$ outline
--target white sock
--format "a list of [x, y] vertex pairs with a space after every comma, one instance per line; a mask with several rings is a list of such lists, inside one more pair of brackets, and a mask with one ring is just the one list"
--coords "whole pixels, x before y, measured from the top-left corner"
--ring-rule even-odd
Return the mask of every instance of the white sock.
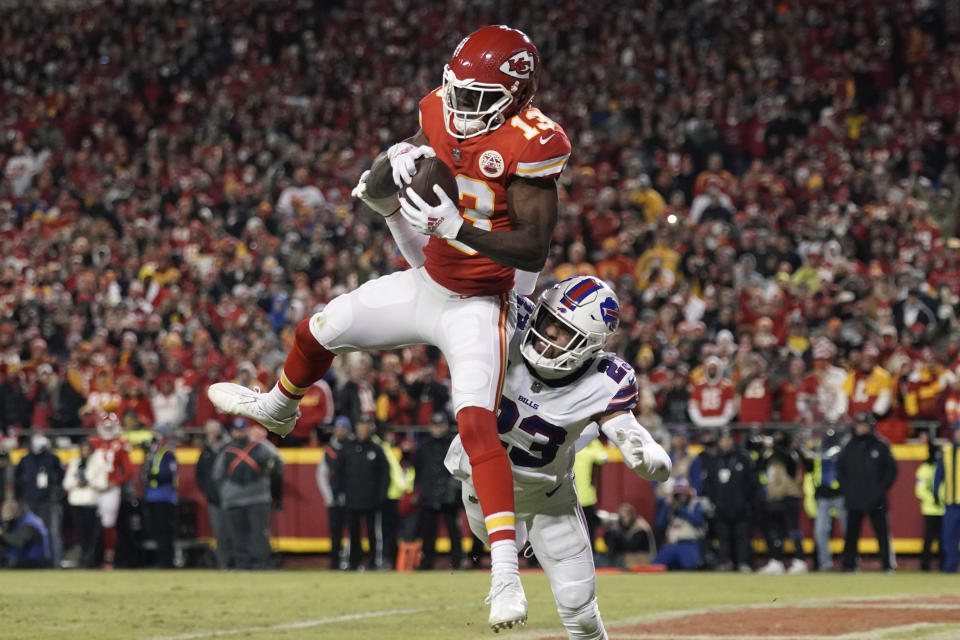
[[300, 399], [291, 398], [279, 389], [280, 381], [268, 392], [262, 395], [262, 406], [264, 410], [268, 415], [281, 419], [294, 414], [297, 410]]
[[513, 573], [515, 574], [519, 572], [516, 542], [512, 539], [494, 541], [490, 546], [491, 550], [492, 573]]

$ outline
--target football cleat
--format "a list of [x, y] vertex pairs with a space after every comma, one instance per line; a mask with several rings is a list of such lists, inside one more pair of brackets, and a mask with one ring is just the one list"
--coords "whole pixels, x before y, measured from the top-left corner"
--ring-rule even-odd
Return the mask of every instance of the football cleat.
[[285, 418], [278, 418], [269, 414], [263, 407], [263, 398], [266, 394], [256, 389], [249, 389], [239, 384], [222, 382], [210, 385], [207, 391], [208, 397], [217, 409], [224, 413], [241, 416], [257, 422], [270, 431], [284, 437], [292, 432], [300, 412], [296, 412]]
[[808, 568], [806, 563], [801, 559], [795, 558], [785, 572], [789, 575], [793, 575], [804, 574], [808, 572]]
[[517, 628], [525, 624], [527, 617], [527, 604], [520, 578], [518, 574], [501, 574], [492, 576], [491, 588], [485, 602], [490, 605], [489, 624], [495, 633], [503, 629]]
[[785, 565], [780, 560], [770, 559], [764, 566], [757, 571], [758, 574], [765, 575], [781, 575], [785, 573]]

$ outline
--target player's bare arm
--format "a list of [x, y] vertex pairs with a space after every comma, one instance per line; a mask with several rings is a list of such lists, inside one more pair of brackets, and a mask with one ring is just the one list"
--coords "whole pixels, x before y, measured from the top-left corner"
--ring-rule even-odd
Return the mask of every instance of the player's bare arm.
[[536, 179], [514, 178], [507, 190], [507, 207], [513, 229], [502, 231], [487, 231], [472, 225], [462, 225], [456, 239], [482, 254], [503, 265], [529, 271], [539, 271], [545, 264], [552, 236], [558, 217], [558, 202], [557, 185], [554, 179]]

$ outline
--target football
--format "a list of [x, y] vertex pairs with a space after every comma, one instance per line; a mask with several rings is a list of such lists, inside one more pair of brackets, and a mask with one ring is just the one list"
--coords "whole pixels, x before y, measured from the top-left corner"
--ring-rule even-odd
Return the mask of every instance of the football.
[[416, 160], [417, 171], [413, 176], [412, 181], [409, 187], [430, 205], [434, 206], [439, 204], [439, 199], [433, 190], [434, 185], [439, 185], [455, 204], [459, 202], [459, 189], [455, 178], [449, 167], [442, 161], [434, 157], [426, 157]]

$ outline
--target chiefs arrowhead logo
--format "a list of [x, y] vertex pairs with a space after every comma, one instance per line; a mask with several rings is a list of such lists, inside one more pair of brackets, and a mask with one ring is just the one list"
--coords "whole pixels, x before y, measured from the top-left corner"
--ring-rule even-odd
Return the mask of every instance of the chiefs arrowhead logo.
[[520, 51], [512, 56], [500, 65], [499, 70], [504, 73], [512, 77], [520, 79], [529, 79], [534, 70], [534, 59], [532, 54], [527, 51]]

